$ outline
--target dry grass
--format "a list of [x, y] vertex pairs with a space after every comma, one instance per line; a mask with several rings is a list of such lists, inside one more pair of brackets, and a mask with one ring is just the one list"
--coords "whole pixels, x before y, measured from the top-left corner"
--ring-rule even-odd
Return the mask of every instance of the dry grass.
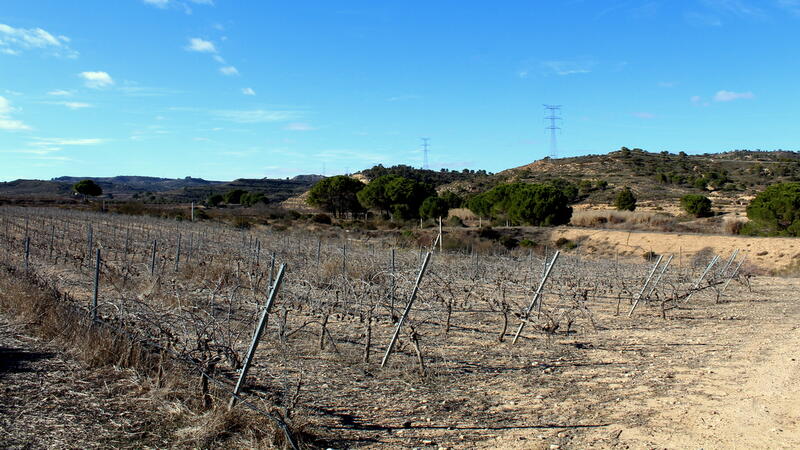
[[198, 384], [199, 376], [186, 368], [130, 340], [125, 336], [106, 326], [93, 326], [90, 319], [62, 299], [64, 295], [46, 286], [45, 282], [4, 267], [0, 275], [0, 313], [12, 319], [28, 333], [46, 341], [74, 357], [84, 366], [93, 370], [132, 370], [138, 380], [134, 388], [118, 394], [128, 400], [131, 408], [139, 409], [146, 429], [135, 431], [137, 435], [159, 436], [159, 445], [198, 448], [278, 448], [285, 447], [282, 433], [277, 432], [274, 423], [266, 417], [241, 407], [230, 410], [226, 406], [227, 394], [216, 386], [211, 386], [211, 394], [214, 400], [210, 409], [204, 407]]
[[586, 210], [582, 211], [574, 211], [570, 224], [577, 227], [599, 228], [641, 230], [670, 231], [674, 230], [676, 223], [675, 218], [669, 215], [660, 213], [629, 211], [601, 210]]

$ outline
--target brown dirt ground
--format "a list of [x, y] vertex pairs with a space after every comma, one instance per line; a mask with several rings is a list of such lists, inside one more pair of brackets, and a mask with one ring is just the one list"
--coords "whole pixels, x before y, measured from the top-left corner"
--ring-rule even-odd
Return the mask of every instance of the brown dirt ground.
[[147, 422], [153, 418], [141, 413], [142, 400], [135, 398], [140, 381], [133, 371], [113, 368], [90, 369], [54, 345], [27, 335], [21, 327], [0, 316], [0, 448], [84, 448], [133, 447], [164, 444], [159, 439], [142, 430], [153, 429]]

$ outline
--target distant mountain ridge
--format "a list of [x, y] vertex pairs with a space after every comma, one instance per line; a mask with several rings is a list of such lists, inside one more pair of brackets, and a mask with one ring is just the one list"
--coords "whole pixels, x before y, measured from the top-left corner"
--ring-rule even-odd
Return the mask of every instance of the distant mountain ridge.
[[111, 177], [84, 177], [62, 176], [46, 180], [16, 180], [8, 182], [0, 182], [0, 196], [17, 197], [60, 197], [72, 195], [72, 186], [80, 180], [92, 179], [102, 187], [104, 194], [123, 199], [132, 197], [153, 200], [158, 199], [167, 202], [184, 202], [205, 200], [210, 194], [223, 193], [233, 189], [264, 193], [273, 202], [280, 202], [292, 196], [307, 191], [314, 183], [325, 177], [318, 175], [299, 175], [292, 178], [280, 179], [239, 179], [231, 181], [216, 181], [190, 177], [176, 179], [156, 177], [127, 175]]

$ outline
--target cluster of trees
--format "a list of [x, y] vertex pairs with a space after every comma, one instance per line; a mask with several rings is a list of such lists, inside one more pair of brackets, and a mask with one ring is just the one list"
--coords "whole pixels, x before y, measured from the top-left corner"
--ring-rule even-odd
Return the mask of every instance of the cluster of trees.
[[233, 205], [253, 206], [257, 204], [268, 204], [269, 202], [268, 198], [262, 193], [250, 192], [240, 189], [235, 189], [229, 191], [224, 194], [214, 194], [208, 197], [207, 202], [210, 206], [217, 206], [223, 203]]
[[747, 217], [751, 220], [742, 231], [747, 234], [751, 234], [787, 236], [800, 236], [800, 183], [794, 182], [789, 182], [771, 185], [754, 198], [747, 208]]
[[432, 185], [393, 174], [386, 174], [376, 178], [367, 185], [356, 179], [346, 176], [335, 176], [319, 181], [309, 192], [308, 203], [331, 213], [338, 217], [374, 210], [395, 220], [407, 220], [420, 217], [425, 218], [446, 217], [449, 209], [461, 206], [462, 199], [451, 192], [439, 197]]
[[362, 173], [367, 179], [374, 180], [385, 175], [395, 175], [429, 185], [436, 187], [458, 181], [471, 181], [477, 178], [484, 177], [492, 174], [482, 170], [477, 170], [464, 169], [461, 171], [449, 170], [444, 168], [439, 171], [415, 168], [407, 165], [399, 165], [388, 167], [381, 165], [377, 165], [369, 169], [362, 171]]
[[570, 221], [573, 209], [569, 206], [572, 189], [566, 190], [552, 184], [539, 184], [511, 183], [498, 185], [491, 189], [470, 199], [467, 205], [472, 212], [482, 217], [487, 217], [497, 220], [507, 220], [516, 224], [526, 224], [538, 226], [551, 226], [565, 224]]

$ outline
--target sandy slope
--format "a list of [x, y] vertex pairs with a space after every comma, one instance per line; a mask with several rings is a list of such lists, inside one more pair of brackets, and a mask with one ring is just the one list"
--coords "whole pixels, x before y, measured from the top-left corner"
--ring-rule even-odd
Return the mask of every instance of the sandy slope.
[[737, 248], [746, 255], [750, 263], [766, 270], [783, 270], [790, 266], [800, 263], [800, 239], [790, 238], [764, 238], [716, 235], [701, 235], [682, 233], [638, 232], [563, 227], [552, 230], [551, 237], [553, 241], [563, 237], [580, 243], [579, 251], [604, 255], [633, 255], [640, 256], [651, 250], [658, 254], [674, 253], [678, 264], [689, 264], [695, 254], [705, 249], [710, 249], [726, 258]]

